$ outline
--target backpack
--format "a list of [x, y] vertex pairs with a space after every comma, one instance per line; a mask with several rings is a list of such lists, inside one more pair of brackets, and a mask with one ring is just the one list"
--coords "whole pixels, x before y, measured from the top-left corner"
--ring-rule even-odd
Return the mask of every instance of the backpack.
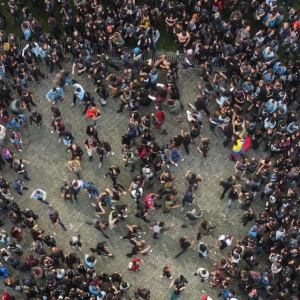
[[30, 255], [26, 257], [26, 260], [29, 267], [31, 267], [31, 268], [39, 265], [39, 260], [33, 257], [35, 256], [32, 255]]

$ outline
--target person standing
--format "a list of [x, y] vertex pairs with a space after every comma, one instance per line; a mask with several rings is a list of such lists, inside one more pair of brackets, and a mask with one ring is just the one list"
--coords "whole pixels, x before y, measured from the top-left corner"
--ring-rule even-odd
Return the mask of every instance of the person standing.
[[76, 82], [73, 86], [75, 89], [73, 96], [73, 103], [71, 105], [72, 107], [75, 106], [77, 98], [79, 101], [83, 101], [84, 97], [85, 91], [81, 85], [77, 83]]
[[184, 236], [180, 238], [179, 241], [181, 249], [181, 251], [176, 254], [175, 258], [177, 258], [183, 254], [187, 251], [189, 247], [194, 245], [195, 241], [193, 239], [190, 243], [187, 239], [187, 236]]
[[177, 161], [178, 163], [180, 159], [183, 163], [184, 159], [183, 156], [180, 151], [176, 148], [171, 148], [173, 149], [170, 149], [169, 155], [169, 159], [167, 163], [167, 168], [170, 168], [170, 164], [172, 164], [176, 166], [177, 168], [178, 166]]
[[46, 200], [47, 195], [45, 191], [41, 189], [36, 189], [38, 190], [33, 191], [31, 195], [30, 194], [30, 198], [37, 200], [38, 200], [44, 203], [50, 207], [52, 207], [52, 205], [47, 201]]
[[71, 187], [68, 182], [65, 182], [63, 186], [61, 188], [61, 197], [65, 200], [70, 200], [72, 204], [73, 202], [73, 191]]
[[68, 167], [70, 171], [74, 173], [77, 177], [79, 180], [80, 178], [80, 173], [78, 172], [82, 171], [81, 165], [79, 160], [75, 159], [73, 160], [68, 161]]
[[19, 152], [23, 152], [22, 151], [20, 144], [22, 143], [22, 138], [19, 131], [15, 131], [17, 132], [12, 132], [10, 138], [12, 144]]
[[74, 200], [77, 201], [78, 201], [77, 195], [78, 195], [81, 189], [82, 186], [83, 188], [83, 181], [78, 178], [77, 180], [73, 180], [72, 183], [72, 189], [74, 197]]
[[3, 143], [6, 136], [6, 130], [7, 130], [4, 126], [0, 125], [0, 145], [3, 146]]
[[34, 105], [32, 106], [37, 106], [37, 103], [36, 105], [35, 100], [33, 94], [30, 92], [25, 90], [22, 92], [21, 101], [21, 102], [25, 104], [29, 112], [31, 112], [31, 109], [30, 104]]
[[204, 268], [198, 268], [198, 269], [194, 274], [194, 276], [199, 276], [201, 278], [201, 282], [205, 282], [203, 281], [208, 280], [209, 276], [209, 274], [208, 270], [207, 270]]
[[42, 124], [42, 115], [34, 109], [34, 110], [31, 111], [31, 115], [29, 117], [29, 122], [32, 127], [33, 122], [37, 124], [38, 125], [38, 129], [40, 129]]
[[85, 140], [85, 148], [86, 148], [89, 159], [89, 163], [92, 160], [93, 156], [93, 151], [97, 149], [98, 145], [97, 141], [90, 137], [89, 138]]
[[14, 169], [17, 174], [22, 174], [24, 178], [24, 179], [29, 180], [30, 180], [30, 179], [26, 170], [25, 169], [24, 162], [25, 164], [25, 162], [29, 164], [29, 161], [24, 159], [19, 159], [21, 160], [15, 159], [13, 165], [14, 165]]
[[231, 245], [233, 240], [233, 237], [229, 235], [223, 235], [225, 234], [221, 235], [218, 239], [217, 238], [216, 245], [219, 240], [221, 243], [220, 247], [218, 248], [221, 250], [225, 249], [226, 247]]

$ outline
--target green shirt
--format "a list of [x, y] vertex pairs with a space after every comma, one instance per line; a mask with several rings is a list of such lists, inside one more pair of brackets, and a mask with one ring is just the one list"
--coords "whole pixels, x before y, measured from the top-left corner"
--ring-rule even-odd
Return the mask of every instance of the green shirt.
[[180, 295], [180, 292], [179, 294], [175, 294], [175, 291], [173, 287], [170, 287], [169, 289], [171, 297], [172, 300], [174, 300], [179, 299]]

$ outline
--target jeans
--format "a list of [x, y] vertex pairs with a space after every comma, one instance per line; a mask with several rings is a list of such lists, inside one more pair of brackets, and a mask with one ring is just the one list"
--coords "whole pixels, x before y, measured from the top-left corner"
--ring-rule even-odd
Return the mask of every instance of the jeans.
[[64, 143], [64, 145], [69, 146], [71, 144], [71, 140], [69, 140], [62, 138]]
[[230, 207], [232, 203], [232, 199], [231, 198], [228, 200], [227, 207]]
[[49, 205], [49, 202], [45, 200], [42, 199], [44, 198], [38, 198], [35, 200], [38, 200], [43, 203], [47, 205]]
[[[73, 192], [74, 198], [77, 202], [77, 196], [79, 193], [81, 188], [75, 189], [77, 190], [73, 189]], [[80, 176], [79, 178], [79, 173], [78, 172], [74, 172], [77, 176], [79, 180]]]
[[223, 199], [228, 190], [232, 189], [230, 188], [232, 187], [225, 187], [220, 197], [220, 199]]
[[186, 153], [189, 154], [189, 144], [183, 144], [185, 149]]
[[109, 197], [105, 197], [104, 200], [107, 205], [112, 209], [113, 205], [111, 199]]
[[62, 221], [61, 221], [59, 218], [58, 223], [61, 227], [65, 229], [66, 228]]
[[182, 249], [175, 257], [176, 258], [180, 256], [186, 252], [187, 251], [187, 247], [186, 249]]

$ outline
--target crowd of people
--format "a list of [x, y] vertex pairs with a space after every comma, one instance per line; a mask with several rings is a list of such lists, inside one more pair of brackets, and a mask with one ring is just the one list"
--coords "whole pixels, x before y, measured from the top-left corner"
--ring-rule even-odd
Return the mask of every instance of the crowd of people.
[[[28, 188], [25, 183], [31, 180], [26, 168], [30, 160], [18, 159], [12, 149], [22, 152], [22, 129], [29, 124], [42, 128], [43, 118], [38, 109], [33, 92], [29, 91], [27, 84], [36, 85], [56, 71], [54, 86], [44, 96], [51, 104], [52, 121], [51, 132], [58, 135], [58, 142], [63, 142], [71, 156], [67, 166], [74, 179], [65, 181], [60, 190], [63, 201], [77, 202], [84, 191], [93, 199], [96, 219], [85, 222], [100, 232], [108, 240], [110, 231], [127, 219], [128, 207], [123, 197], [127, 192], [136, 205], [135, 217], [149, 224], [154, 239], [161, 239], [161, 233], [172, 230], [174, 224], [166, 226], [164, 221], [150, 224], [156, 209], [172, 214], [172, 208], [184, 211], [187, 222], [181, 226], [185, 228], [194, 223], [200, 223], [197, 235], [199, 257], [204, 260], [209, 254], [210, 246], [201, 240], [203, 235], [210, 235], [214, 228], [210, 221], [202, 218], [202, 210], [197, 207], [188, 212], [187, 206], [195, 206], [198, 183], [204, 180], [203, 176], [188, 169], [184, 176], [187, 180], [186, 191], [178, 191], [171, 170], [188, 159], [191, 147], [198, 143], [199, 160], [209, 158], [210, 141], [221, 131], [224, 135], [223, 147], [233, 144], [230, 159], [234, 161], [234, 174], [219, 182], [222, 188], [221, 201], [229, 191], [226, 207], [230, 209], [238, 204], [244, 211], [241, 221], [243, 226], [252, 223], [248, 234], [232, 247], [230, 255], [214, 265], [211, 270], [200, 266], [193, 274], [200, 277], [202, 283], [208, 281], [210, 287], [219, 287], [219, 296], [226, 300], [242, 299], [257, 300], [266, 298], [282, 300], [299, 300], [300, 244], [298, 237], [300, 232], [298, 187], [299, 183], [299, 154], [298, 85], [300, 81], [300, 63], [297, 59], [300, 24], [292, 1], [287, 2], [290, 8], [278, 7], [275, 0], [245, 2], [213, 0], [195, 1], [145, 1], [139, 6], [131, 0], [114, 0], [112, 7], [105, 7], [97, 0], [76, 3], [76, 7], [65, 1], [59, 2], [61, 18], [55, 13], [55, 3], [51, 0], [45, 0], [45, 6], [34, 0], [32, 4], [47, 14], [50, 32], [44, 32], [39, 19], [23, 1], [7, 3], [12, 22], [20, 24], [26, 44], [20, 51], [20, 38], [13, 32], [5, 32], [7, 20], [4, 13], [0, 13], [0, 39], [4, 50], [0, 55], [0, 143], [3, 147], [0, 160], [1, 178], [0, 211], [8, 216], [0, 225], [11, 226], [10, 232], [2, 230], [0, 234], [1, 255], [0, 274], [6, 285], [30, 299], [41, 297], [45, 299], [131, 299], [132, 284], [137, 298], [150, 299], [151, 295], [149, 288], [130, 283], [118, 272], [108, 274], [98, 269], [95, 254], [114, 259], [114, 249], [109, 250], [105, 241], [100, 242], [79, 260], [82, 243], [80, 235], [71, 237], [70, 246], [74, 251], [68, 252], [57, 245], [55, 238], [38, 227], [39, 216], [31, 209], [19, 206], [13, 197], [16, 192], [22, 197]], [[155, 53], [160, 40], [159, 23], [165, 23], [167, 33], [176, 45], [177, 56], [182, 50], [186, 55], [182, 68], [194, 68], [195, 60], [201, 67], [201, 82], [196, 100], [184, 108], [178, 86], [178, 61], [167, 59], [165, 55], [143, 61], [151, 50]], [[109, 137], [99, 137], [97, 128], [101, 122], [102, 108], [109, 104], [110, 98], [120, 99], [118, 114], [129, 112], [128, 128], [121, 138], [121, 153], [115, 153], [108, 141]], [[110, 166], [104, 177], [110, 177], [112, 184], [101, 192], [94, 179], [81, 179], [82, 158], [87, 155], [89, 163], [95, 161], [94, 154], [100, 155], [99, 168], [103, 167], [103, 158], [116, 155], [133, 174], [128, 189], [119, 183], [120, 169], [116, 164]], [[92, 123], [86, 129], [87, 137], [82, 146], [74, 142], [75, 133], [68, 129], [57, 104], [65, 101], [65, 85], [73, 85], [74, 91], [71, 106], [83, 105], [82, 118], [87, 118]], [[128, 233], [121, 238], [129, 241], [133, 248], [128, 255], [128, 271], [139, 272], [143, 260], [137, 256], [149, 254], [151, 248], [142, 237], [146, 233], [141, 226], [128, 222]], [[166, 113], [172, 115], [177, 122], [182, 122], [185, 112], [191, 129], [186, 132], [181, 131], [166, 144], [160, 144], [155, 137], [156, 132], [167, 135]], [[182, 274], [173, 280], [170, 266], [164, 266], [161, 277], [170, 280], [170, 300], [178, 299], [189, 282]], [[40, 188], [31, 192], [30, 197], [43, 203], [53, 210], [48, 215], [52, 224], [68, 231], [58, 212], [47, 199], [47, 191]], [[22, 235], [28, 228], [32, 234], [31, 254], [22, 259]], [[234, 244], [234, 237], [226, 232], [217, 239], [221, 251]], [[179, 240], [181, 250], [174, 259], [184, 254], [196, 242], [183, 235]], [[255, 150], [263, 148], [267, 158], [244, 158], [249, 145]], [[118, 53], [122, 67], [101, 52], [113, 50]], [[95, 86], [95, 91], [87, 91], [79, 76], [87, 76]], [[3, 168], [6, 163], [15, 171], [16, 177], [10, 183]], [[211, 137], [200, 137], [201, 128], [209, 123]], [[65, 56], [73, 57], [71, 70], [63, 70]], [[212, 63], [227, 66], [224, 72], [212, 72]], [[252, 201], [263, 203], [263, 212], [253, 210]], [[252, 34], [253, 19], [261, 25], [261, 29]], [[43, 74], [40, 64], [46, 64], [50, 74]], [[3, 293], [2, 300], [14, 299], [10, 293]], [[141, 107], [150, 107], [144, 115], [138, 111]], [[9, 82], [19, 97], [14, 100]], [[23, 273], [21, 281], [14, 275], [16, 271]], [[238, 287], [233, 288], [232, 280], [238, 278]], [[284, 54], [278, 55], [284, 45], [288, 45]], [[202, 300], [211, 300], [210, 295], [203, 295]], [[210, 122], [203, 121], [202, 110]], [[61, 37], [60, 21], [65, 31]], [[166, 77], [158, 83], [159, 74]], [[161, 187], [155, 191], [155, 180]], [[181, 204], [176, 198], [183, 194]], [[11, 146], [6, 141], [8, 136]], [[155, 112], [149, 110], [154, 106]]]

